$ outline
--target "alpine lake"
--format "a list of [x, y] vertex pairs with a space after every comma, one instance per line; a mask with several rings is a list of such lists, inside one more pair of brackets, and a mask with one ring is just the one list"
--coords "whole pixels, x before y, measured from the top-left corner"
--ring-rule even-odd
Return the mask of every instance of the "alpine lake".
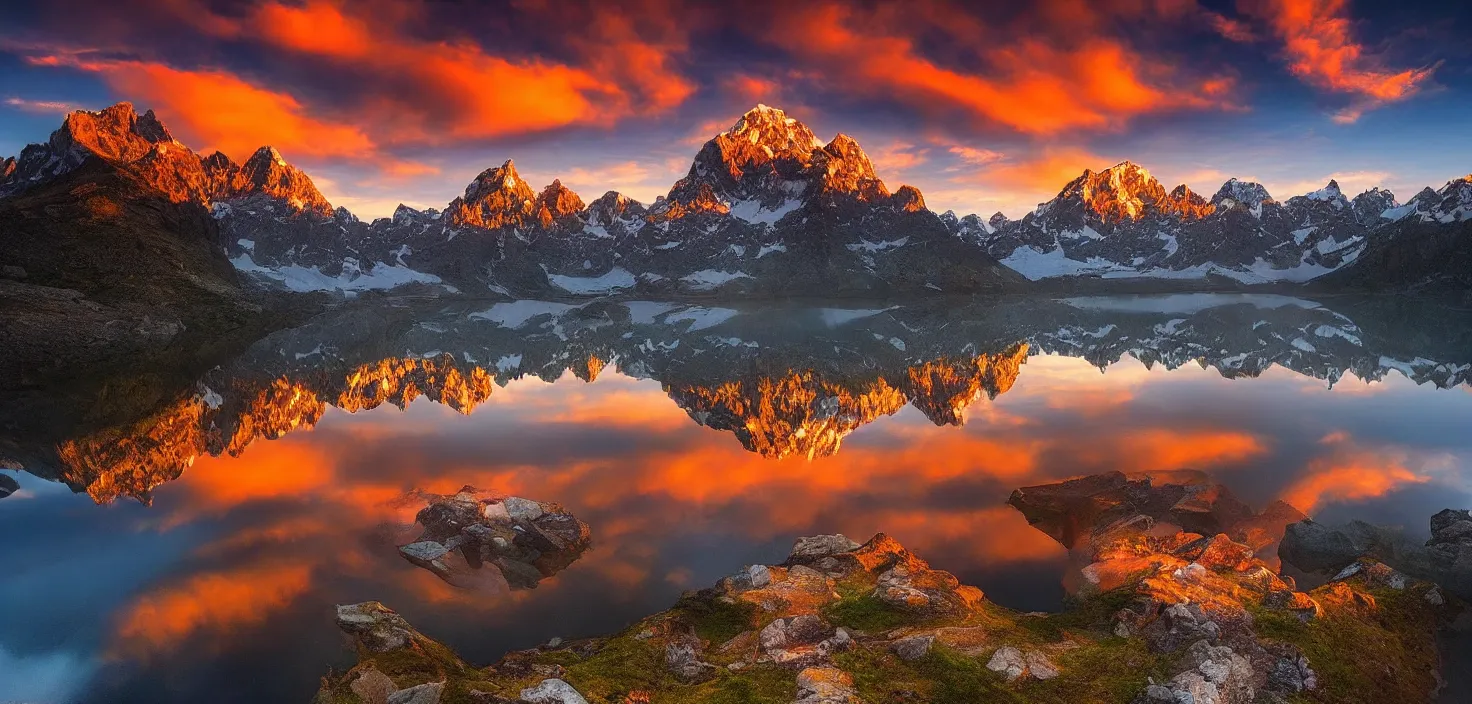
[[[310, 702], [325, 675], [354, 666], [353, 642], [334, 625], [335, 605], [378, 600], [469, 662], [484, 664], [538, 644], [613, 634], [746, 566], [781, 562], [800, 536], [843, 534], [861, 543], [881, 531], [1001, 606], [1025, 612], [1062, 610], [1082, 584], [1068, 549], [1007, 502], [1016, 489], [1102, 473], [1205, 477], [1256, 510], [1279, 500], [1326, 525], [1362, 520], [1425, 542], [1430, 515], [1472, 504], [1472, 309], [1406, 297], [1304, 297], [1262, 293], [773, 302], [358, 300], [260, 340], [209, 368], [121, 373], [92, 387], [9, 400], [0, 444], [17, 488], [0, 505], [0, 702]], [[478, 496], [519, 497], [585, 523], [587, 539], [541, 551], [514, 566], [457, 554], [411, 560], [421, 508], [464, 489]], [[1472, 657], [1450, 641], [1447, 661]], [[1449, 676], [1448, 702], [1467, 693]]]

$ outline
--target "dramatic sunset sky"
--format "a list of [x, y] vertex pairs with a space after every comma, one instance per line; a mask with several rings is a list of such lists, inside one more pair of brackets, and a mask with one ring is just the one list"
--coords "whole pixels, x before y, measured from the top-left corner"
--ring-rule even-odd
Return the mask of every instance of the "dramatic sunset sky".
[[1182, 182], [1209, 196], [1229, 175], [1259, 180], [1279, 199], [1318, 188], [1333, 177], [1351, 194], [1379, 184], [1402, 198], [1472, 171], [1472, 4], [1375, 0], [1039, 0], [1035, 2], [691, 2], [687, 0], [474, 2], [291, 0], [13, 0], [0, 9], [0, 156], [45, 138], [66, 111], [128, 100], [157, 112], [180, 140], [200, 151], [220, 149], [239, 161], [266, 143], [309, 172], [330, 200], [367, 217], [388, 215], [396, 203], [442, 208], [479, 171], [511, 157], [534, 187], [558, 177], [588, 200], [611, 188], [648, 202], [682, 176], [698, 146], [758, 101], [802, 119], [825, 140], [842, 130], [860, 140], [891, 189], [905, 182], [920, 187], [932, 209], [1020, 216], [1085, 168], [1103, 168], [1128, 158], [1149, 168], [1169, 187]]

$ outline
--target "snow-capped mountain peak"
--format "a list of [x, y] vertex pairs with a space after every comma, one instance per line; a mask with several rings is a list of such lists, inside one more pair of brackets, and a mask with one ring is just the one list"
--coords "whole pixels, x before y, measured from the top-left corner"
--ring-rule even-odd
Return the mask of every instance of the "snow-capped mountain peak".
[[1349, 203], [1336, 180], [1331, 179], [1325, 187], [1313, 192], [1306, 194], [1305, 197], [1311, 200], [1330, 202], [1342, 202], [1345, 206]]
[[822, 142], [803, 124], [794, 118], [788, 117], [784, 111], [762, 104], [758, 104], [741, 116], [730, 129], [722, 134], [736, 140], [742, 140], [755, 144], [762, 144], [772, 147], [775, 151], [811, 150], [822, 146]]
[[1240, 180], [1233, 177], [1224, 183], [1210, 201], [1218, 211], [1224, 211], [1241, 206], [1257, 217], [1261, 217], [1263, 204], [1274, 202], [1266, 188], [1259, 183]]

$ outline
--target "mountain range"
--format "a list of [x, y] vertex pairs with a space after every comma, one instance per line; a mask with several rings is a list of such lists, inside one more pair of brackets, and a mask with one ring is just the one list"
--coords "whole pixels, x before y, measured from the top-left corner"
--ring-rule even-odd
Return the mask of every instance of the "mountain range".
[[[333, 208], [307, 175], [266, 145], [240, 165], [218, 152], [203, 157], [177, 141], [155, 115], [122, 103], [99, 112], [73, 112], [49, 139], [0, 164], [0, 204], [62, 189], [79, 198], [76, 173], [88, 169], [122, 172], [157, 201], [206, 209], [214, 223], [202, 236], [246, 278], [291, 290], [358, 290], [416, 285], [473, 294], [588, 296], [621, 292], [653, 296], [798, 295], [847, 296], [1024, 291], [1062, 282], [1077, 286], [1106, 279], [1157, 280], [1179, 289], [1307, 282], [1353, 288], [1472, 288], [1472, 175], [1424, 190], [1404, 203], [1378, 187], [1349, 198], [1333, 180], [1318, 191], [1277, 202], [1261, 184], [1231, 179], [1208, 199], [1183, 185], [1168, 190], [1145, 169], [1129, 162], [1081, 175], [1022, 219], [931, 212], [915, 187], [888, 188], [859, 144], [843, 133], [824, 143], [808, 127], [777, 109], [759, 105], [700, 147], [686, 175], [650, 205], [611, 191], [587, 203], [558, 180], [538, 190], [522, 178], [511, 160], [482, 172], [442, 210], [399, 207], [392, 217], [365, 223], [343, 208]], [[8, 272], [27, 269], [21, 259], [0, 251]]]

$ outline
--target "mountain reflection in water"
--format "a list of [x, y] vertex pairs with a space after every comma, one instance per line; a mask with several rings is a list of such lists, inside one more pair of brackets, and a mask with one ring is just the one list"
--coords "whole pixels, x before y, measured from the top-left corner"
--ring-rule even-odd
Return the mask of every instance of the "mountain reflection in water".
[[[331, 604], [380, 599], [475, 662], [548, 639], [610, 632], [747, 563], [779, 560], [796, 536], [840, 532], [862, 539], [882, 530], [1008, 607], [1051, 610], [1063, 597], [1064, 550], [1004, 503], [1012, 489], [1101, 471], [1206, 470], [1255, 507], [1278, 498], [1323, 519], [1362, 518], [1422, 531], [1431, 512], [1467, 502], [1472, 328], [1468, 313], [1430, 303], [1194, 295], [1185, 296], [743, 307], [645, 302], [362, 303], [269, 337], [144, 412], [100, 423], [50, 408], [36, 417], [84, 419], [30, 429], [10, 410], [0, 456], [27, 468], [19, 492], [0, 503], [0, 525], [19, 538], [1, 548], [0, 601], [28, 605], [0, 626], [0, 683], [20, 678], [92, 701], [287, 701], [308, 698], [325, 665], [351, 663], [331, 620]], [[401, 558], [395, 549], [419, 507], [410, 491], [451, 494], [464, 485], [560, 504], [591, 528], [592, 548], [531, 590], [459, 590]]]

